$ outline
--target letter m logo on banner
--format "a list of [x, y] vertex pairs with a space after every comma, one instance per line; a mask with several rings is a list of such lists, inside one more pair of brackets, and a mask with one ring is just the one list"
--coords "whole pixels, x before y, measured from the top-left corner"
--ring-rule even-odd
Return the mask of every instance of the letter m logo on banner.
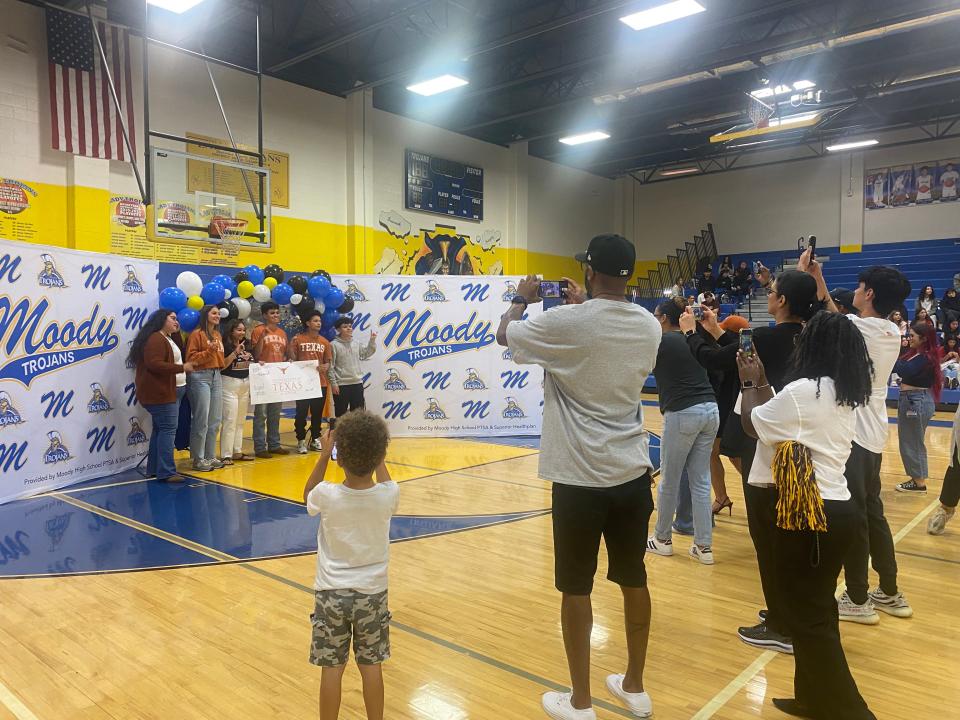
[[14, 443], [0, 443], [0, 471], [5, 472], [9, 471], [11, 467], [18, 472], [25, 464], [26, 460], [24, 453], [28, 446], [28, 442]]
[[97, 428], [93, 428], [87, 432], [86, 438], [91, 441], [89, 448], [89, 453], [108, 451], [112, 450], [114, 443], [113, 437], [115, 432], [115, 425], [109, 428], [103, 427]]
[[507, 389], [524, 388], [528, 385], [529, 371], [503, 371], [500, 376], [503, 383], [503, 388]]
[[461, 407], [464, 409], [464, 418], [469, 419], [482, 419], [487, 417], [489, 413], [489, 401], [479, 402], [481, 401], [467, 401], [462, 403]]
[[386, 420], [397, 419], [408, 419], [411, 403], [408, 402], [389, 401], [383, 404], [384, 416]]
[[110, 287], [110, 283], [107, 279], [110, 273], [110, 268], [98, 265], [87, 264], [81, 267], [81, 272], [87, 274], [84, 283], [85, 288], [105, 291]]

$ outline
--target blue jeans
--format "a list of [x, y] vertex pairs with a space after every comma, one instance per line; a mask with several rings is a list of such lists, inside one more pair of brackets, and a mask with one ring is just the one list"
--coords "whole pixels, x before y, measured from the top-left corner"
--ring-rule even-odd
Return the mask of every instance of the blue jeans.
[[684, 470], [678, 489], [678, 500], [676, 508], [676, 515], [675, 520], [672, 526], [674, 531], [687, 535], [694, 535], [692, 503], [688, 474]]
[[693, 509], [694, 529], [694, 540], [697, 545], [707, 546], [712, 544], [712, 509], [710, 467], [710, 455], [719, 425], [719, 412], [716, 402], [700, 403], [680, 411], [665, 412], [663, 436], [661, 440], [661, 480], [658, 490], [658, 512], [655, 536], [658, 540], [665, 541], [671, 537], [671, 526], [676, 510], [681, 479], [685, 470], [688, 476]]
[[219, 369], [196, 370], [188, 375], [188, 388], [192, 412], [191, 425], [190, 450], [193, 461], [216, 459], [216, 441], [222, 420], [222, 379]]
[[254, 409], [253, 432], [254, 452], [261, 452], [281, 448], [281, 443], [279, 427], [282, 403], [257, 404]]
[[177, 388], [177, 399], [171, 403], [144, 405], [145, 409], [150, 413], [152, 421], [152, 430], [149, 445], [146, 471], [148, 476], [155, 476], [160, 480], [164, 480], [177, 473], [173, 455], [174, 449], [174, 442], [178, 421], [180, 402], [186, 390], [185, 386]]
[[930, 390], [901, 390], [898, 405], [898, 435], [900, 452], [905, 471], [911, 479], [926, 479], [928, 475], [927, 453], [924, 442], [925, 432], [936, 408]]

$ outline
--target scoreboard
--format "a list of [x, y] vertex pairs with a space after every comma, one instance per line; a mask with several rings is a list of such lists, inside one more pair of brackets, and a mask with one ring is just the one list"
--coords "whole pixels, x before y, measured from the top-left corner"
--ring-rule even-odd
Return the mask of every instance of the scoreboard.
[[483, 169], [462, 163], [443, 159], [407, 149], [405, 159], [406, 180], [405, 189], [405, 209], [425, 212], [479, 221], [483, 219]]

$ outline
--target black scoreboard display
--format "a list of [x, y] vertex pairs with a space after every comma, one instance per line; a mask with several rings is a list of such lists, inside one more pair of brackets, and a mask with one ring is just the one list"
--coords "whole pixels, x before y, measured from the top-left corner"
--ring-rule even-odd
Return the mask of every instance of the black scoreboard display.
[[483, 169], [462, 163], [443, 159], [419, 152], [407, 150], [405, 160], [406, 177], [405, 204], [406, 209], [480, 221], [483, 217]]

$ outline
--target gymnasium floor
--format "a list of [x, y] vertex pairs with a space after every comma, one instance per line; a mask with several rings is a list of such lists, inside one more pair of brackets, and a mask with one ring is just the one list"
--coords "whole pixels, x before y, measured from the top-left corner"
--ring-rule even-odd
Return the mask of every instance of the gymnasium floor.
[[[130, 472], [0, 507], [0, 720], [171, 718], [315, 718], [319, 671], [307, 662], [316, 525], [297, 500], [316, 456], [310, 453], [239, 465], [177, 486], [145, 481]], [[539, 695], [568, 683], [552, 571], [549, 485], [536, 477], [537, 439], [520, 438], [500, 442], [398, 439], [392, 443], [387, 463], [401, 486], [400, 514], [392, 526], [391, 592], [393, 657], [385, 666], [388, 718], [499, 720], [541, 718]], [[677, 557], [647, 557], [655, 615], [645, 678], [659, 719], [781, 717], [769, 698], [791, 695], [792, 658], [744, 646], [733, 634], [738, 625], [753, 624], [761, 597], [739, 487], [727, 468], [734, 515], [719, 517], [714, 542], [717, 564], [706, 568], [685, 557], [689, 539], [676, 535]], [[941, 414], [928, 433], [931, 493], [907, 497], [892, 490], [903, 477], [894, 424], [884, 461], [884, 501], [897, 544], [901, 583], [917, 614], [908, 621], [883, 615], [877, 627], [842, 624], [844, 646], [861, 689], [878, 718], [960, 718], [960, 626], [956, 590], [960, 585], [960, 523], [937, 539], [925, 534], [925, 521], [935, 502], [948, 455], [950, 416]], [[598, 718], [630, 717], [606, 693], [602, 680], [608, 672], [622, 672], [626, 657], [618, 590], [603, 579], [606, 558], [601, 558], [594, 598], [594, 697]], [[363, 718], [359, 676], [354, 666], [345, 675], [342, 718]], [[646, 424], [655, 433], [663, 424], [652, 401]], [[284, 420], [284, 443], [293, 446], [290, 420]]]

